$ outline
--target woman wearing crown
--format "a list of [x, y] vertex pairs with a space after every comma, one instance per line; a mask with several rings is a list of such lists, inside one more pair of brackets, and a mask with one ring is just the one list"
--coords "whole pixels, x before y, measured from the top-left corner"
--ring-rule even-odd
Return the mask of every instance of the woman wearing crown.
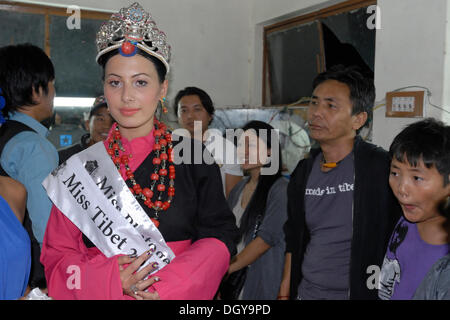
[[[229, 259], [235, 252], [234, 240], [237, 234], [232, 213], [227, 205], [222, 192], [219, 168], [214, 164], [176, 163], [174, 152], [177, 143], [165, 125], [157, 120], [155, 114], [160, 101], [164, 101], [168, 86], [168, 80], [170, 48], [163, 33], [159, 31], [148, 13], [136, 3], [122, 10], [103, 25], [97, 35], [97, 61], [104, 69], [104, 93], [110, 113], [116, 121], [109, 133], [108, 139], [86, 150], [86, 157], [90, 157], [88, 173], [94, 179], [95, 174], [109, 165], [113, 168], [108, 174], [121, 176], [119, 183], [126, 183], [125, 191], [107, 195], [117, 210], [136, 200], [146, 216], [141, 223], [162, 237], [148, 250], [125, 251], [132, 241], [143, 243], [150, 240], [142, 233], [133, 239], [122, 236], [140, 229], [135, 225], [127, 227], [123, 234], [115, 233], [118, 222], [108, 218], [109, 211], [94, 205], [96, 186], [88, 193], [89, 179], [82, 180], [80, 171], [74, 170], [70, 178], [61, 178], [61, 188], [51, 187], [50, 183], [44, 184], [55, 205], [48, 223], [42, 250], [41, 261], [45, 267], [49, 296], [56, 299], [212, 299], [228, 266]], [[138, 269], [151, 256], [165, 251], [155, 249], [157, 245], [167, 245], [168, 258], [164, 267], [155, 268], [154, 263]], [[71, 158], [48, 178], [57, 179], [73, 166]], [[106, 177], [96, 184], [106, 196], [108, 191]], [[53, 196], [65, 187], [70, 196]], [[102, 236], [108, 236], [107, 242], [110, 248], [103, 247]], [[103, 164], [102, 152], [107, 157], [108, 165]], [[194, 141], [189, 140], [189, 145], [195, 150]], [[92, 210], [92, 215], [87, 218], [88, 210]], [[128, 221], [139, 220], [135, 216]]]

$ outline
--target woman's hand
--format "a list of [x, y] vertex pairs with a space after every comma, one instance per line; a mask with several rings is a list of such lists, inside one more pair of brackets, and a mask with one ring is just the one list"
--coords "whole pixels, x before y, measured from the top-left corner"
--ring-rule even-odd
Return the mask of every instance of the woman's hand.
[[128, 295], [138, 300], [149, 299], [159, 299], [159, 295], [156, 293], [148, 293], [143, 291], [154, 283], [160, 280], [158, 277], [153, 277], [144, 281], [148, 274], [154, 270], [154, 266], [150, 264], [141, 270], [136, 272], [139, 268], [154, 252], [150, 250], [145, 252], [140, 257], [120, 256], [118, 259], [120, 273], [120, 277], [124, 294]]
[[136, 299], [139, 300], [160, 300], [159, 294], [156, 291], [152, 292], [148, 292], [144, 291], [144, 290], [160, 280], [159, 277], [151, 277], [150, 279], [144, 280], [139, 281], [134, 287], [132, 285], [132, 288], [137, 291], [135, 291]]
[[[160, 300], [160, 298], [158, 292], [154, 291], [155, 292], [138, 291], [137, 294], [138, 297], [137, 300]], [[158, 277], [153, 277], [143, 282], [151, 281], [150, 282], [145, 284], [146, 287], [148, 287], [152, 285], [156, 282], [160, 280], [159, 279]]]
[[250, 242], [244, 249], [231, 260], [230, 265], [228, 269], [227, 274], [228, 275], [237, 271], [253, 263], [267, 251], [272, 247], [264, 241], [261, 237], [258, 236]]

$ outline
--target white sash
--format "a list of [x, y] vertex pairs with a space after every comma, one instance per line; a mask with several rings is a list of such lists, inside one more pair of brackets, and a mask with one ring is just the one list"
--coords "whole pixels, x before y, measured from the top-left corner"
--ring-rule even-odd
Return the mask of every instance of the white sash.
[[102, 141], [73, 156], [51, 173], [42, 183], [49, 197], [58, 209], [78, 227], [95, 245], [107, 258], [119, 254], [141, 254], [151, 249], [154, 253], [141, 268], [150, 263], [154, 264], [154, 272], [162, 268], [169, 263], [175, 256], [156, 227], [139, 204], [131, 192], [107, 153]]

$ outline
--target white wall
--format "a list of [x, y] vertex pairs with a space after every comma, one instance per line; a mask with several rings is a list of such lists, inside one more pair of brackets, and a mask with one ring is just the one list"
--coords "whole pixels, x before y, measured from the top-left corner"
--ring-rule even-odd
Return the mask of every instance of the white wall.
[[444, 53], [445, 53], [444, 60], [444, 78], [443, 95], [442, 104], [447, 107], [444, 107], [444, 109], [449, 112], [442, 112], [442, 120], [448, 124], [450, 124], [450, 1], [447, 1], [446, 20], [445, 48]]
[[[449, 89], [445, 90], [446, 95], [444, 100], [444, 88], [449, 86], [448, 69], [449, 58], [446, 54], [448, 21], [448, 0], [435, 0], [431, 1], [421, 0], [378, 0], [381, 12], [381, 30], [377, 30], [376, 44], [375, 83], [377, 91], [377, 101], [384, 100], [386, 92], [402, 87], [418, 85], [429, 88], [432, 93], [431, 102], [439, 106], [445, 103], [449, 104]], [[385, 108], [381, 108], [374, 112], [374, 123], [373, 142], [384, 147], [388, 148], [394, 136], [400, 132], [404, 126], [418, 120], [413, 118], [385, 118]], [[425, 103], [425, 116], [430, 116], [440, 119], [444, 119], [443, 112]], [[423, 90], [419, 88], [410, 90]]]

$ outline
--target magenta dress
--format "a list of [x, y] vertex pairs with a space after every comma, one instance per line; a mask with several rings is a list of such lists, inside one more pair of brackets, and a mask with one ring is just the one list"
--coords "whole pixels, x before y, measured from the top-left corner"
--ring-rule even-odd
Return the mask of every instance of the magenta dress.
[[[227, 205], [221, 187], [220, 173], [217, 166], [177, 165], [177, 176], [175, 182], [176, 194], [170, 208], [162, 214], [159, 228], [168, 245], [176, 255], [172, 262], [154, 275], [161, 280], [150, 287], [148, 291], [156, 291], [162, 300], [183, 300], [187, 299], [200, 300], [213, 298], [223, 276], [228, 269], [230, 254], [234, 254], [235, 248], [234, 242], [230, 240], [236, 235], [234, 217]], [[42, 248], [41, 261], [44, 266], [48, 284], [49, 296], [55, 299], [134, 299], [123, 293], [120, 277], [117, 256], [107, 258], [94, 246], [87, 246], [82, 233], [58, 208], [54, 206], [49, 219]], [[154, 142], [153, 131], [148, 136], [134, 139], [130, 142], [123, 139], [125, 150], [131, 150], [133, 155], [129, 164], [132, 172], [144, 172], [141, 167], [148, 167], [147, 162], [151, 157]], [[149, 175], [141, 174], [148, 181]], [[121, 173], [124, 178], [126, 173], [122, 169]]]

